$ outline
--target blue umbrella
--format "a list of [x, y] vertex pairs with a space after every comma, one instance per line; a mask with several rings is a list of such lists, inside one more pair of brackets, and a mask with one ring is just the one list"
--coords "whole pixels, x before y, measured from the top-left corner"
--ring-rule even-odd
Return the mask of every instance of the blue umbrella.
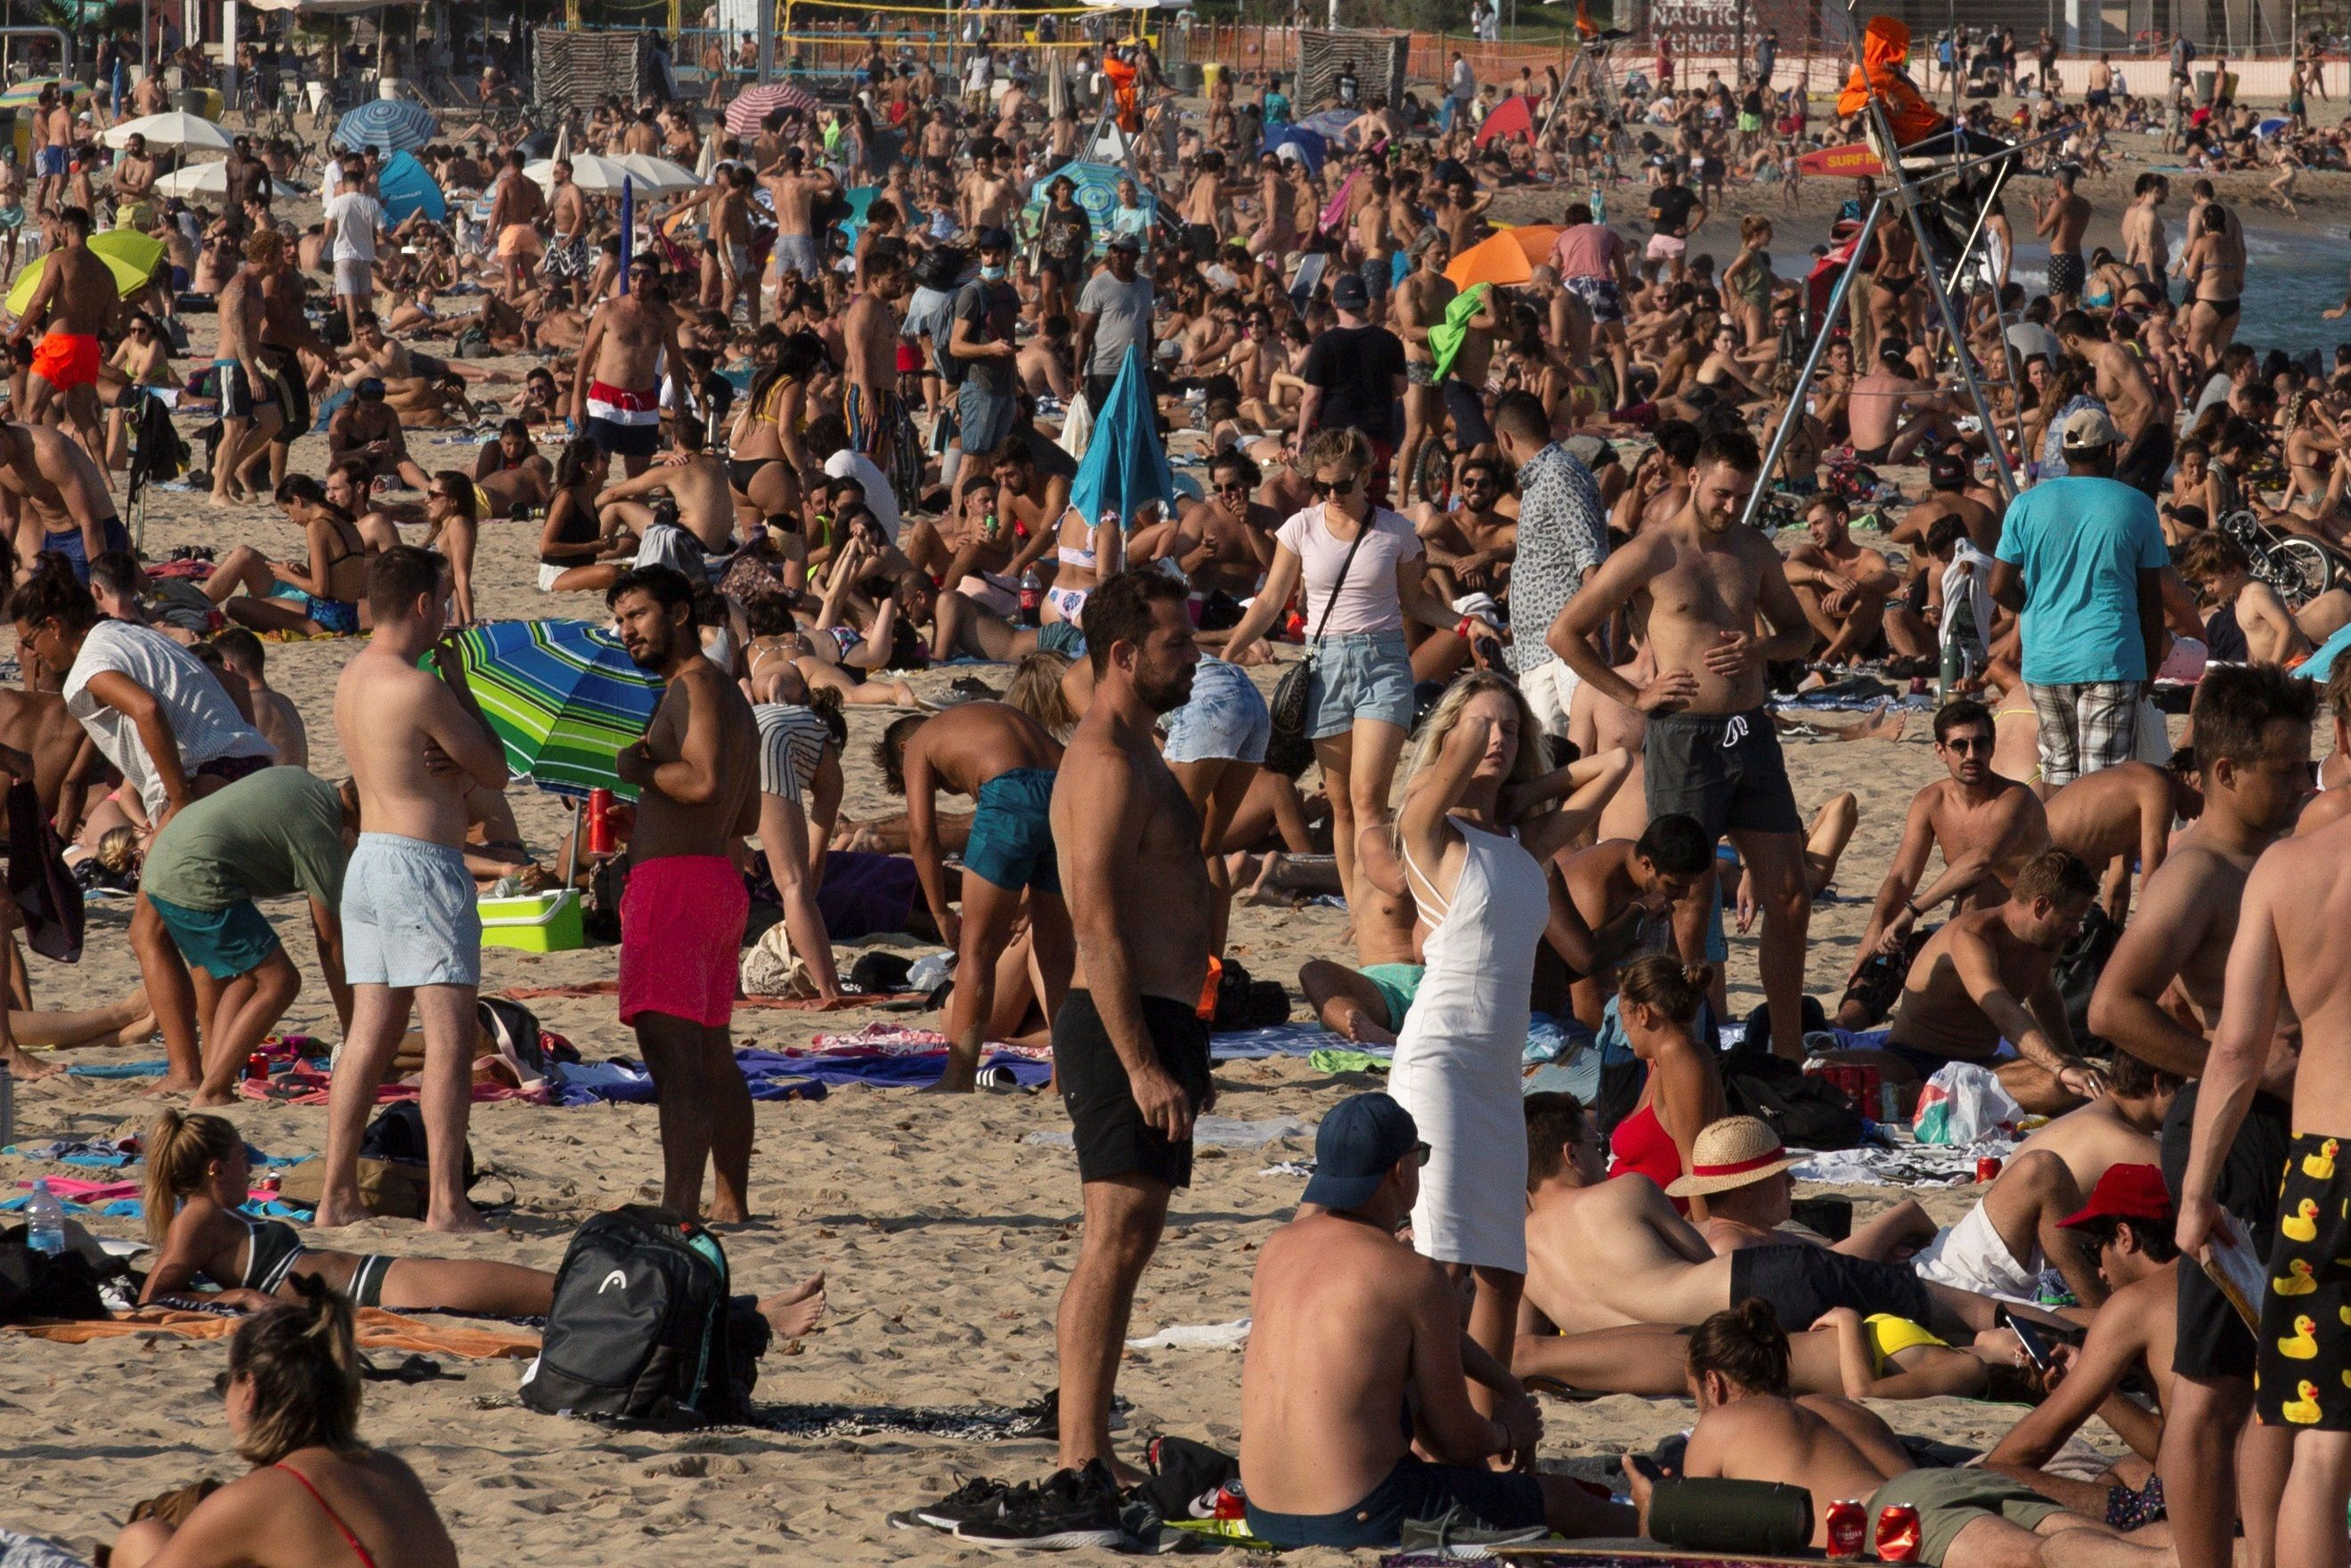
[[1306, 117], [1296, 122], [1300, 128], [1314, 131], [1324, 138], [1326, 144], [1334, 144], [1342, 141], [1348, 129], [1358, 116], [1356, 111], [1343, 109], [1329, 109]]
[[[1050, 185], [1057, 180], [1067, 176], [1075, 186], [1073, 199], [1091, 220], [1093, 253], [1102, 254], [1113, 231], [1113, 219], [1120, 207], [1117, 187], [1121, 181], [1131, 178], [1125, 170], [1116, 165], [1080, 160], [1065, 164], [1039, 182], [1023, 214], [1028, 227], [1032, 233], [1040, 226]], [[1138, 196], [1148, 224], [1156, 214], [1156, 200], [1138, 183]]]
[[636, 800], [637, 789], [618, 779], [617, 753], [641, 737], [664, 690], [661, 678], [639, 669], [611, 632], [580, 621], [528, 621], [494, 622], [458, 632], [453, 643], [470, 690], [506, 749], [510, 770], [550, 793], [579, 798], [598, 788], [611, 789], [622, 799]]
[[1104, 510], [1115, 510], [1123, 528], [1131, 528], [1137, 509], [1153, 500], [1172, 507], [1176, 492], [1174, 479], [1159, 436], [1143, 347], [1132, 343], [1102, 410], [1098, 410], [1080, 470], [1071, 486], [1070, 507], [1090, 523], [1097, 522]]
[[382, 164], [379, 176], [379, 193], [387, 225], [397, 225], [420, 210], [433, 223], [446, 222], [447, 204], [439, 185], [409, 151], [396, 151]]
[[1319, 132], [1296, 125], [1284, 125], [1265, 136], [1262, 145], [1263, 152], [1277, 152], [1285, 146], [1294, 147], [1311, 175], [1320, 175], [1327, 154], [1328, 144]]
[[362, 103], [340, 119], [333, 139], [337, 145], [356, 152], [371, 146], [403, 151], [423, 145], [436, 136], [439, 123], [432, 111], [413, 101], [377, 99]]

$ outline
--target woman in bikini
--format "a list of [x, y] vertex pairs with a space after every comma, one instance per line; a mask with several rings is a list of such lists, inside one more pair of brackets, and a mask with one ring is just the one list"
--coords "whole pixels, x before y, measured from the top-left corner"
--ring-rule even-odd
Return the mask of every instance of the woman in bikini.
[[601, 444], [585, 436], [571, 439], [560, 453], [539, 545], [538, 587], [544, 592], [602, 591], [625, 570], [635, 551], [635, 538], [615, 522], [608, 526], [601, 521], [595, 502], [609, 472], [610, 457]]
[[356, 1434], [363, 1379], [349, 1301], [315, 1284], [296, 1304], [278, 1304], [240, 1324], [230, 1341], [229, 1365], [221, 1385], [225, 1413], [237, 1454], [254, 1468], [202, 1500], [177, 1527], [153, 1517], [128, 1524], [116, 1538], [110, 1561], [120, 1568], [457, 1568], [458, 1553], [429, 1493], [408, 1464], [388, 1452], [365, 1447]]
[[107, 411], [105, 464], [110, 470], [124, 468], [131, 455], [125, 404], [133, 389], [152, 388], [177, 391], [183, 383], [170, 366], [170, 344], [156, 320], [142, 311], [129, 316], [125, 338], [99, 374], [99, 396]]
[[351, 517], [329, 502], [319, 482], [305, 475], [290, 475], [277, 486], [276, 501], [289, 521], [305, 530], [308, 565], [273, 562], [251, 545], [237, 545], [220, 561], [204, 585], [204, 593], [231, 620], [260, 631], [296, 632], [309, 635], [352, 636], [371, 623], [364, 609], [369, 549]]
[[800, 510], [800, 476], [819, 472], [803, 442], [810, 375], [824, 356], [820, 341], [812, 331], [787, 332], [772, 327], [762, 332], [753, 352], [758, 370], [729, 437], [728, 476], [738, 513], [748, 511], [753, 521]]
[[896, 642], [898, 603], [888, 596], [871, 607], [853, 590], [880, 560], [863, 537], [852, 537], [833, 563], [823, 597], [811, 617], [805, 595], [784, 591], [750, 599], [744, 607], [747, 632], [746, 680], [756, 685], [768, 672], [789, 665], [810, 690], [836, 692], [848, 704], [917, 706], [914, 689], [903, 680], [867, 678], [887, 667]]
[[2205, 204], [2200, 221], [2200, 232], [2193, 237], [2181, 265], [2193, 301], [2188, 319], [2189, 350], [2200, 364], [2210, 369], [2232, 341], [2241, 306], [2243, 283], [2243, 263], [2229, 240], [2229, 212], [2220, 202]]
[[[1698, 1044], [1693, 1030], [1712, 975], [1708, 966], [1684, 967], [1677, 957], [1652, 954], [1626, 965], [1618, 981], [1618, 1017], [1634, 1054], [1646, 1065], [1637, 1105], [1611, 1132], [1611, 1177], [1643, 1174], [1666, 1188], [1689, 1172], [1692, 1150], [1699, 1131], [1728, 1113], [1719, 1071], [1713, 1061], [1714, 1051]], [[1704, 1199], [1700, 1197], [1675, 1203], [1696, 1220], [1705, 1218]]]

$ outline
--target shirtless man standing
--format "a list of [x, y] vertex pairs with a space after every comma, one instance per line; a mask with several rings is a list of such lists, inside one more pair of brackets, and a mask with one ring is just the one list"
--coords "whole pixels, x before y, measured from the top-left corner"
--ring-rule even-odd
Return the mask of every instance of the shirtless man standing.
[[[2189, 1077], [2162, 1127], [2161, 1160], [2168, 1186], [2182, 1197], [2207, 1057], [2207, 1034], [2219, 1021], [2247, 879], [2265, 849], [2291, 829], [2309, 793], [2310, 730], [2317, 696], [2312, 685], [2270, 667], [2214, 667], [2199, 685], [2192, 715], [2204, 810], [2141, 891], [2137, 915], [2124, 931], [2092, 997], [2087, 1022], [2100, 1037], [2161, 1070]], [[2201, 1268], [2179, 1270], [2177, 1373], [2159, 1463], [2181, 1568], [2229, 1568], [2241, 1512], [2252, 1561], [2274, 1562], [2270, 1541], [2292, 1433], [2251, 1420], [2257, 1343]], [[2287, 1100], [2297, 1048], [2291, 1026], [2273, 1040], [2264, 1089], [2246, 1103], [2217, 1186], [2217, 1198], [2258, 1250], [2270, 1245], [2292, 1124]], [[2172, 1009], [2174, 997], [2186, 1003], [2186, 1020]], [[2351, 681], [2350, 664], [2335, 679]]]
[[2052, 304], [2062, 314], [2078, 307], [2087, 273], [2080, 245], [2093, 213], [2090, 201], [2075, 193], [2076, 172], [2071, 166], [2060, 165], [2053, 174], [2053, 190], [2038, 212], [2034, 235], [2050, 242], [2046, 278]]
[[2168, 289], [2169, 260], [2168, 239], [2159, 211], [2168, 198], [2168, 178], [2152, 172], [2140, 174], [2135, 181], [2133, 201], [2121, 220], [2121, 232], [2126, 245], [2125, 264], [2137, 271], [2142, 279], [2159, 290]]
[[1081, 616], [1095, 688], [1062, 759], [1051, 807], [1054, 842], [1078, 945], [1071, 990], [1053, 1019], [1055, 1072], [1075, 1134], [1083, 1193], [1083, 1243], [1059, 1309], [1060, 1464], [1075, 1470], [1098, 1458], [1118, 1469], [1109, 1438], [1110, 1405], [1137, 1281], [1157, 1246], [1172, 1189], [1190, 1185], [1193, 1118], [1214, 1103], [1207, 1027], [1196, 1012], [1209, 951], [1210, 900], [1197, 817], [1158, 751], [1154, 719], [1187, 701], [1198, 655], [1183, 586], [1163, 572], [1134, 568], [1092, 589]]
[[1413, 499], [1410, 489], [1423, 444], [1443, 431], [1446, 418], [1444, 398], [1436, 376], [1435, 352], [1429, 340], [1430, 328], [1442, 323], [1458, 288], [1444, 274], [1451, 251], [1442, 230], [1433, 224], [1415, 237], [1410, 246], [1416, 267], [1394, 290], [1388, 304], [1390, 325], [1405, 350], [1406, 386], [1402, 399], [1406, 423], [1395, 470], [1405, 480], [1398, 492], [1407, 500]]
[[851, 300], [841, 321], [841, 352], [849, 392], [848, 408], [853, 431], [872, 433], [859, 449], [880, 460], [902, 507], [914, 500], [902, 434], [907, 423], [899, 392], [896, 360], [900, 326], [895, 302], [905, 295], [906, 282], [903, 254], [883, 250], [867, 258], [865, 288]]
[[2112, 477], [2156, 499], [2161, 498], [2176, 445], [2172, 404], [2159, 383], [2148, 376], [2141, 358], [2110, 339], [2105, 321], [2078, 309], [2070, 309], [2059, 316], [2052, 327], [2067, 352], [2088, 361], [2095, 372], [2095, 395], [2105, 402], [2122, 440], [2115, 456]]
[[[1918, 790], [1908, 808], [1903, 836], [1873, 907], [1837, 1017], [1839, 1027], [1862, 1030], [1885, 1019], [1911, 963], [1928, 938], [1915, 928], [1925, 913], [1949, 899], [1959, 915], [2005, 904], [2022, 865], [2050, 842], [2043, 804], [2031, 788], [1993, 772], [1994, 724], [1987, 709], [1970, 698], [1947, 703], [1934, 719], [1935, 750], [1950, 775]], [[1921, 890], [1931, 850], [1940, 849], [1946, 868], [1943, 875]]]
[[761, 277], [752, 265], [750, 216], [754, 177], [748, 166], [739, 164], [715, 179], [709, 225], [712, 241], [718, 253], [723, 288], [719, 308], [732, 321], [739, 306], [747, 307], [749, 329], [756, 333], [760, 323]]
[[517, 149], [507, 153], [507, 166], [496, 178], [488, 230], [495, 237], [496, 253], [503, 264], [499, 293], [509, 304], [517, 301], [543, 248], [535, 225], [546, 211], [546, 200], [536, 183], [524, 173], [525, 155]]
[[19, 346], [46, 320], [48, 329], [36, 350], [28, 380], [26, 418], [34, 423], [47, 423], [52, 402], [62, 395], [64, 414], [93, 458], [101, 458], [103, 444], [96, 387], [104, 357], [99, 335], [111, 329], [120, 303], [120, 291], [106, 262], [88, 246], [94, 223], [88, 209], [68, 205], [55, 214], [51, 251], [14, 339]]
[[1215, 261], [1219, 242], [1224, 204], [1222, 177], [1224, 163], [1222, 153], [1213, 149], [1201, 152], [1193, 178], [1180, 205], [1185, 228], [1188, 258], [1195, 266]]
[[779, 285], [785, 275], [794, 273], [810, 283], [821, 277], [823, 260], [814, 231], [813, 213], [818, 204], [833, 193], [839, 183], [829, 169], [820, 169], [815, 174], [802, 172], [806, 156], [799, 146], [785, 147], [780, 166], [761, 178], [770, 193], [778, 231], [773, 253]]
[[2193, 751], [2182, 747], [2166, 768], [2134, 760], [2079, 777], [2053, 793], [2045, 802], [2048, 841], [2069, 852], [2102, 875], [2101, 902], [2107, 916], [2118, 929], [2127, 918], [2134, 868], [2143, 881], [2158, 870], [2168, 852], [2174, 818], [2193, 820], [2203, 807], [2197, 790]]
[[[619, 753], [618, 776], [640, 790], [622, 909], [619, 987], [619, 1020], [632, 1029], [657, 1089], [664, 1163], [662, 1207], [723, 1224], [747, 1221], [753, 1119], [749, 1089], [735, 1059], [730, 1029], [748, 899], [732, 854], [759, 820], [759, 748], [756, 718], [737, 684], [704, 654], [694, 620], [692, 586], [682, 573], [658, 566], [632, 570], [614, 581], [606, 596], [630, 661], [666, 684], [643, 738]], [[706, 1211], [701, 1199], [705, 1167], [716, 1175], [713, 1197]]]
[[[914, 715], [895, 720], [886, 730], [877, 750], [885, 783], [905, 798], [909, 849], [934, 922], [958, 956], [947, 1013], [949, 1061], [938, 1089], [949, 1093], [974, 1090], [987, 1030], [993, 1014], [997, 967], [1026, 908], [1044, 1017], [1054, 1019], [1070, 983], [1073, 940], [1054, 851], [1050, 803], [1062, 747], [1034, 718], [1001, 702], [976, 702], [931, 716]], [[959, 915], [949, 904], [935, 811], [939, 792], [969, 796], [975, 803], [965, 850]]]
[[[551, 293], [566, 307], [577, 303], [578, 290], [590, 275], [591, 259], [587, 236], [588, 216], [584, 194], [572, 180], [573, 165], [568, 159], [555, 162], [551, 172], [553, 186], [549, 197], [548, 218], [552, 235], [542, 269]], [[751, 302], [752, 322], [756, 329], [758, 304], [755, 290]]]
[[[241, 505], [251, 499], [238, 479], [243, 465], [264, 451], [281, 427], [284, 420], [259, 351], [263, 310], [260, 291], [261, 272], [256, 264], [241, 257], [239, 267], [216, 296], [218, 335], [213, 363], [220, 384], [222, 434], [214, 453], [211, 503], [217, 507]], [[248, 253], [266, 256], [265, 235], [254, 235], [246, 242]], [[111, 298], [114, 288], [109, 274], [107, 292]]]
[[2263, 852], [2246, 881], [2226, 970], [2225, 998], [2204, 1071], [2179, 1201], [2177, 1241], [2192, 1260], [2240, 1228], [2227, 1219], [2222, 1189], [2237, 1162], [2240, 1133], [2262, 1086], [2276, 1082], [2277, 1036], [2287, 1008], [2299, 1025], [2301, 1066], [2293, 1076], [2290, 1127], [2275, 1239], [2268, 1252], [2257, 1342], [2254, 1411], [2260, 1426], [2290, 1435], [2292, 1459], [2276, 1507], [2275, 1562], [2293, 1564], [2337, 1563], [2344, 1555], [2342, 1514], [2351, 1491], [2351, 1296], [2346, 1296], [2346, 1183], [2351, 1183], [2351, 1159], [2337, 1160], [2351, 1133], [2351, 989], [2343, 986], [2339, 936], [2351, 912], [2351, 825], [2339, 821]]
[[[1728, 831], [1750, 869], [1764, 916], [1760, 961], [1775, 1053], [1798, 1061], [1803, 1054], [1801, 1004], [1811, 902], [1804, 875], [1802, 828], [1773, 725], [1762, 705], [1766, 661], [1803, 659], [1815, 638], [1768, 538], [1737, 524], [1762, 465], [1752, 436], [1737, 430], [1707, 436], [1697, 455], [1690, 499], [1678, 513], [1614, 551], [1553, 622], [1547, 643], [1596, 694], [1649, 715], [1644, 743], [1645, 789], [1650, 818], [1680, 811], [1696, 818], [1712, 841]], [[1658, 674], [1637, 688], [1610, 667], [1593, 640], [1620, 607], [1645, 617]], [[1756, 635], [1759, 614], [1771, 633]]]
[[100, 469], [83, 447], [52, 425], [0, 422], [0, 488], [15, 500], [19, 520], [15, 543], [17, 559], [29, 563], [44, 551], [63, 554], [72, 563], [77, 578], [88, 584], [89, 562], [107, 550], [130, 550], [130, 536], [118, 517]]
[[[668, 365], [685, 363], [678, 319], [668, 304], [659, 260], [641, 254], [631, 264], [628, 292], [597, 304], [575, 367], [569, 414], [575, 428], [622, 460], [627, 476], [641, 475], [660, 443], [660, 392], [655, 366], [665, 352]], [[688, 377], [678, 383], [689, 407], [698, 412], [698, 398]]]
[[[1279, 1546], [1396, 1547], [1406, 1521], [1434, 1519], [1460, 1505], [1494, 1528], [1550, 1526], [1570, 1535], [1621, 1531], [1631, 1525], [1622, 1506], [1597, 1503], [1569, 1478], [1491, 1469], [1489, 1458], [1531, 1459], [1541, 1434], [1541, 1413], [1520, 1387], [1466, 1339], [1455, 1294], [1443, 1271], [1395, 1238], [1416, 1197], [1425, 1151], [1411, 1115], [1384, 1092], [1353, 1095], [1332, 1108], [1317, 1133], [1317, 1167], [1296, 1217], [1264, 1241], [1250, 1292], [1252, 1332], [1242, 1374], [1241, 1472], [1252, 1534]], [[1496, 1418], [1482, 1416], [1467, 1396], [1468, 1382], [1504, 1382]], [[1407, 1432], [1394, 1418], [1398, 1409], [1412, 1411]], [[1426, 1462], [1413, 1452], [1416, 1444], [1439, 1462]]]
[[422, 1104], [429, 1145], [428, 1228], [443, 1230], [486, 1229], [463, 1186], [482, 930], [474, 881], [465, 865], [465, 794], [474, 788], [502, 791], [509, 776], [504, 749], [450, 659], [436, 676], [418, 665], [443, 633], [445, 587], [440, 557], [402, 545], [370, 561], [367, 584], [374, 633], [346, 667], [336, 687], [335, 724], [359, 790], [363, 831], [346, 871], [341, 908], [346, 977], [353, 994], [351, 1024], [331, 1084], [325, 1181], [315, 1223], [326, 1229], [369, 1218], [359, 1189], [360, 1137], [414, 1008], [426, 1042]]
[[[1992, 1067], [2010, 1094], [2030, 1113], [2053, 1114], [2099, 1094], [2105, 1078], [2078, 1056], [2067, 1021], [2064, 1001], [2051, 978], [2056, 958], [2079, 928], [2097, 885], [2087, 866], [2063, 850], [2048, 849], [2025, 862], [2004, 904], [1956, 917], [1927, 940], [1912, 965], [1884, 1049], [1847, 1053], [1879, 1067], [1890, 1082], [1906, 1085], [1921, 1082], [1949, 1061], [1965, 1061]], [[1994, 1065], [1996, 1049], [2003, 1039], [2014, 1044], [2020, 1059]]]
[[283, 419], [268, 444], [271, 493], [285, 477], [292, 442], [309, 432], [313, 418], [304, 350], [331, 365], [336, 354], [310, 324], [303, 309], [304, 284], [293, 254], [279, 235], [270, 231], [258, 249], [248, 256], [248, 269], [256, 275], [260, 312], [258, 357], [270, 375]]

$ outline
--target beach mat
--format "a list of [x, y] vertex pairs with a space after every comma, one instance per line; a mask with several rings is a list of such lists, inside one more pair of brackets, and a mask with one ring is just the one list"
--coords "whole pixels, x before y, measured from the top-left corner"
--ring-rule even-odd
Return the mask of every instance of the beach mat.
[[[816, 1011], [845, 1010], [925, 1000], [924, 992], [878, 992], [846, 995], [830, 1003], [814, 998], [741, 997], [734, 1004], [739, 1009]], [[507, 998], [521, 1001], [552, 998], [581, 998], [618, 995], [617, 980], [560, 986], [516, 987], [500, 993]]]
[[[377, 1308], [356, 1308], [356, 1338], [361, 1349], [389, 1349], [470, 1359], [522, 1358], [536, 1356], [541, 1345], [538, 1336], [431, 1323]], [[32, 1337], [68, 1343], [157, 1333], [190, 1339], [216, 1340], [231, 1336], [244, 1316], [146, 1307], [106, 1321], [56, 1321], [6, 1325], [7, 1330]]]
[[[1494, 1555], [1520, 1564], [1540, 1564], [1546, 1568], [1656, 1568], [1661, 1564], [1675, 1564], [1681, 1568], [1777, 1568], [1785, 1564], [1823, 1563], [1826, 1555], [1815, 1549], [1787, 1556], [1761, 1553], [1693, 1552], [1667, 1546], [1645, 1538], [1614, 1538], [1520, 1546], [1498, 1546], [1490, 1549]], [[1383, 1560], [1389, 1563], [1415, 1563], [1425, 1559], [1398, 1554]]]

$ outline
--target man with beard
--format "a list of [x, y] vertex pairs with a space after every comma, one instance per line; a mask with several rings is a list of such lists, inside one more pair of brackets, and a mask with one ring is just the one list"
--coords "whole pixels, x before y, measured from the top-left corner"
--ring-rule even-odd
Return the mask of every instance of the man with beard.
[[[598, 304], [588, 327], [575, 369], [569, 413], [575, 427], [622, 461], [627, 476], [642, 474], [660, 444], [660, 389], [656, 367], [665, 353], [668, 365], [682, 366], [685, 361], [678, 319], [669, 305], [659, 259], [642, 254], [630, 264], [628, 292]], [[690, 376], [678, 380], [683, 413], [700, 414], [700, 402]]]
[[1083, 1191], [1083, 1242], [1059, 1311], [1061, 1466], [1088, 1472], [1097, 1461], [1113, 1466], [1108, 1426], [1115, 1377], [1137, 1282], [1157, 1245], [1172, 1188], [1190, 1185], [1193, 1118], [1213, 1103], [1207, 1025], [1196, 1013], [1210, 946], [1209, 888], [1196, 815], [1156, 746], [1155, 719], [1188, 701], [1198, 655], [1183, 586], [1157, 570], [1135, 568], [1114, 576], [1090, 593], [1081, 619], [1094, 679], [1093, 696], [1064, 754], [1051, 803], [1053, 836], [1078, 948], [1072, 988], [1053, 1021], [1055, 1073], [1073, 1124]]
[[745, 1221], [753, 1124], [749, 1090], [734, 1058], [730, 1027], [748, 899], [729, 852], [758, 825], [758, 730], [748, 703], [718, 666], [704, 656], [694, 620], [694, 588], [683, 572], [659, 565], [632, 569], [611, 584], [606, 599], [631, 661], [667, 683], [643, 739], [619, 753], [616, 771], [641, 790], [622, 906], [618, 1015], [634, 1032], [657, 1090], [664, 1170], [662, 1207], [684, 1216], [701, 1215], [704, 1170], [713, 1168], [716, 1183], [706, 1218], [721, 1224]]

